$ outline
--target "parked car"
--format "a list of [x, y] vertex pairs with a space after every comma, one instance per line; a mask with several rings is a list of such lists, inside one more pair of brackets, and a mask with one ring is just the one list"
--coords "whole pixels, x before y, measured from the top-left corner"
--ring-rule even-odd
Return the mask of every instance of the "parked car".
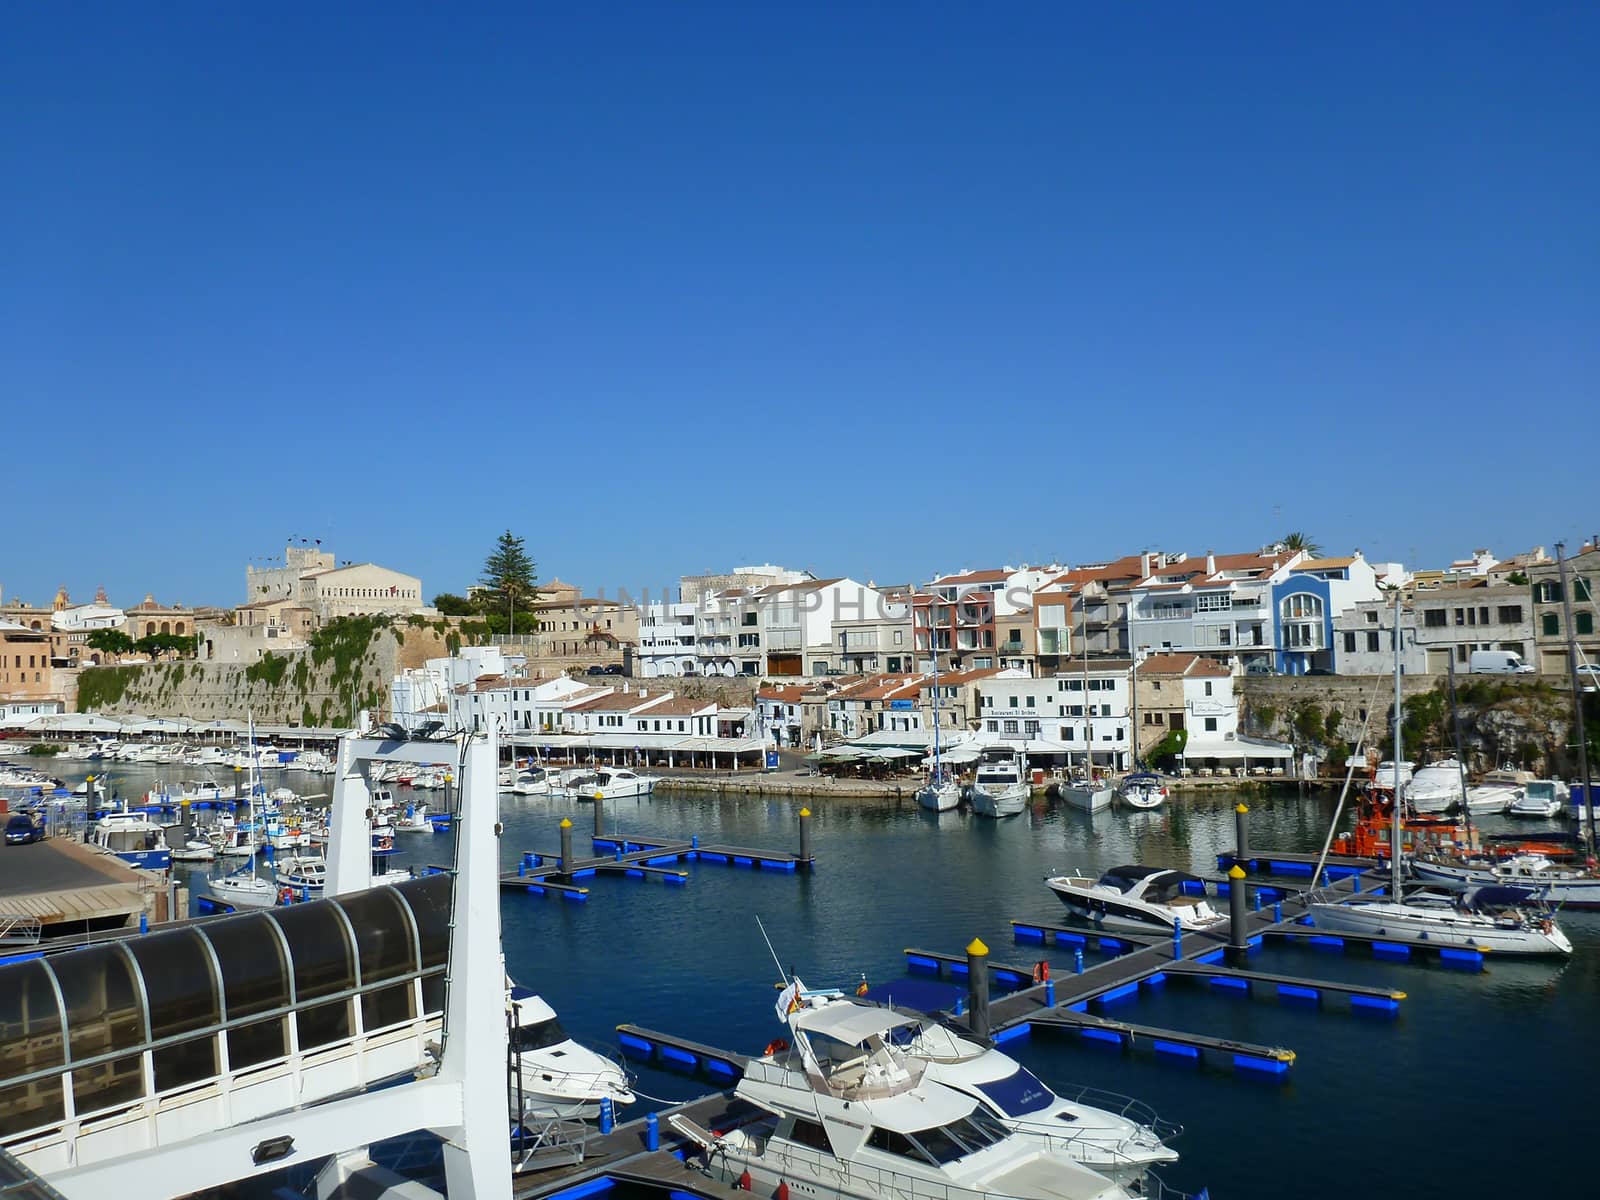
[[606, 668], [598, 665], [588, 667], [586, 674], [590, 676], [599, 676], [606, 673]]
[[17, 813], [9, 816], [4, 829], [4, 840], [7, 845], [29, 844], [44, 840], [44, 831], [28, 813]]
[[1274, 673], [1270, 665], [1259, 660], [1255, 660], [1246, 664], [1245, 669], [1245, 674], [1252, 675], [1269, 675]]
[[603, 673], [607, 675], [621, 676], [624, 672], [622, 666], [615, 664], [604, 666]]

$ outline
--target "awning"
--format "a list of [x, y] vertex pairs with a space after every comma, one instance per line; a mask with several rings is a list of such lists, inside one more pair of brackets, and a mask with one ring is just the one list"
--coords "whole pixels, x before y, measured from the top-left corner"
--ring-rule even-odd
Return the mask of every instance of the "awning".
[[1296, 753], [1292, 746], [1242, 737], [1217, 741], [1205, 740], [1197, 741], [1191, 736], [1181, 755], [1185, 761], [1215, 759], [1220, 761], [1271, 760], [1292, 761]]

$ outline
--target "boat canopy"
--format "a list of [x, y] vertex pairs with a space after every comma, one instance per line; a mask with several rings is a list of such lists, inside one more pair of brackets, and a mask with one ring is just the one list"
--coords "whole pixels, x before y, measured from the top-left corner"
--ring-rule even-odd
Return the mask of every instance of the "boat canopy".
[[855, 1045], [875, 1035], [881, 1035], [898, 1026], [906, 1023], [910, 1018], [888, 1009], [853, 1004], [833, 1003], [814, 1009], [801, 1009], [792, 1016], [795, 1029], [832, 1038], [843, 1043]]
[[1468, 896], [1468, 904], [1474, 908], [1495, 908], [1527, 904], [1536, 894], [1533, 888], [1504, 885], [1491, 885], [1478, 888]]

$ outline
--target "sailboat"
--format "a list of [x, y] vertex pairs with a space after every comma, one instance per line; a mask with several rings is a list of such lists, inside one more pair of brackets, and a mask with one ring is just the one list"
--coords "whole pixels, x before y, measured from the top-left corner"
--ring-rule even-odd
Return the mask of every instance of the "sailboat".
[[934, 742], [933, 764], [927, 783], [915, 793], [918, 804], [927, 809], [937, 812], [951, 811], [958, 807], [960, 799], [960, 788], [954, 777], [947, 777], [942, 763], [938, 675], [936, 634], [930, 625], [930, 651], [933, 661], [932, 669]]
[[[1572, 953], [1572, 944], [1547, 912], [1527, 912], [1522, 906], [1534, 897], [1533, 888], [1485, 887], [1461, 897], [1404, 894], [1402, 884], [1403, 863], [1401, 817], [1409, 784], [1397, 781], [1392, 812], [1389, 859], [1391, 878], [1388, 895], [1358, 894], [1345, 900], [1314, 902], [1307, 909], [1316, 928], [1377, 936], [1400, 943], [1490, 948], [1498, 954], [1537, 955], [1564, 955]], [[1402, 724], [1400, 591], [1394, 590], [1394, 723], [1395, 761], [1401, 760]]]
[[[260, 878], [256, 873], [255, 860], [252, 852], [248, 866], [223, 876], [207, 878], [210, 893], [220, 902], [235, 908], [262, 908], [275, 906], [278, 902], [278, 889], [274, 881]], [[256, 756], [252, 754], [250, 760], [249, 788], [247, 795], [247, 839], [255, 838], [254, 804], [258, 788]], [[253, 716], [249, 724], [250, 744], [254, 747]]]
[[1082, 642], [1082, 706], [1085, 744], [1082, 771], [1074, 774], [1067, 782], [1059, 787], [1060, 796], [1068, 805], [1091, 813], [1104, 810], [1111, 805], [1115, 789], [1109, 781], [1095, 779], [1093, 768], [1093, 720], [1089, 694], [1087, 619], [1085, 614]]

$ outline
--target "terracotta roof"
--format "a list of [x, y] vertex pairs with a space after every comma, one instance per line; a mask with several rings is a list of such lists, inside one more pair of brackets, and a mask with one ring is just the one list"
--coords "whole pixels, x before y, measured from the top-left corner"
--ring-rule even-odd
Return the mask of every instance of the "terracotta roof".
[[1193, 654], [1163, 654], [1150, 656], [1138, 668], [1139, 675], [1204, 676], [1225, 677], [1231, 675], [1229, 669], [1218, 662]]
[[807, 580], [794, 583], [776, 583], [764, 586], [756, 590], [753, 594], [763, 596], [775, 595], [791, 591], [813, 591], [839, 583], [844, 581], [844, 576], [826, 579]]
[[[1314, 559], [1303, 562], [1294, 567], [1294, 571], [1308, 571], [1347, 568], [1357, 560], [1353, 557], [1342, 557], [1338, 558], [1326, 558]], [[1451, 564], [1454, 565], [1475, 565], [1475, 560], [1468, 560], [1463, 564]]]
[[660, 715], [675, 716], [703, 715], [708, 709], [713, 711], [719, 708], [715, 700], [687, 697], [671, 696], [652, 704], [638, 715], [652, 717]]
[[[1000, 675], [1001, 668], [983, 668], [959, 672], [942, 673], [937, 680], [939, 686], [957, 686]], [[931, 676], [922, 680], [920, 687], [925, 688], [933, 686], [935, 682]]]
[[612, 711], [631, 712], [641, 707], [647, 706], [660, 697], [642, 696], [635, 692], [614, 692], [566, 706], [568, 711]]
[[815, 689], [809, 685], [796, 685], [778, 686], [762, 687], [757, 693], [757, 700], [772, 700], [784, 703], [799, 703], [807, 693]]

